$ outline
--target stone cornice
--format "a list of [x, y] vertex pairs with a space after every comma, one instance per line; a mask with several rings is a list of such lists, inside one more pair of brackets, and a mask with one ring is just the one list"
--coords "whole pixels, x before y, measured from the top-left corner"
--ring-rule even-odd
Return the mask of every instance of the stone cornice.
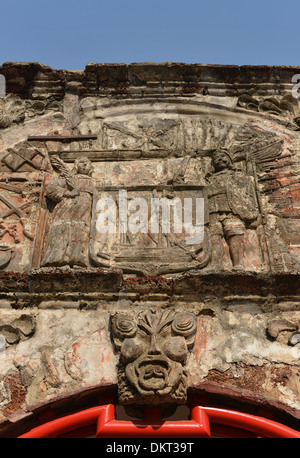
[[48, 66], [35, 62], [5, 62], [0, 67], [0, 73], [4, 75], [6, 79], [7, 93], [12, 93], [26, 99], [53, 98], [57, 100], [62, 99], [67, 92], [76, 92], [83, 96], [94, 96], [98, 95], [114, 97], [151, 96], [188, 96], [203, 95], [238, 96], [244, 93], [249, 93], [262, 96], [283, 95], [289, 92], [294, 84], [292, 80], [293, 75], [300, 73], [300, 66], [294, 66], [210, 65], [197, 63], [193, 64], [164, 62], [158, 63], [88, 63], [84, 70], [70, 70], [54, 69]]

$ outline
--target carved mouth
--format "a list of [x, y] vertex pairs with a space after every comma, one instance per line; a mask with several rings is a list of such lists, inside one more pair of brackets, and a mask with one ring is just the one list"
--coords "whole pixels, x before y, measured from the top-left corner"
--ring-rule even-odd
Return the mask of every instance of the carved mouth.
[[140, 363], [138, 369], [138, 377], [139, 383], [142, 388], [146, 390], [159, 390], [163, 389], [167, 386], [169, 377], [169, 363], [165, 359], [155, 358], [148, 358]]

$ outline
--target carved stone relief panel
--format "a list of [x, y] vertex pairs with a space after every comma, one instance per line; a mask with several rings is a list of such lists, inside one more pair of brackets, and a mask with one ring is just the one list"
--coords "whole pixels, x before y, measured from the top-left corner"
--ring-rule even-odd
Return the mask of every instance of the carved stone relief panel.
[[[97, 120], [94, 99], [92, 114], [84, 118], [79, 128], [83, 133], [85, 125], [93, 119], [97, 140], [75, 149], [73, 144], [49, 152], [56, 177], [46, 194], [54, 206], [50, 212], [51, 224], [48, 228], [47, 237], [53, 240], [62, 239], [58, 232], [54, 235], [54, 225], [66, 235], [68, 229], [73, 233], [85, 235], [85, 241], [73, 240], [61, 242], [61, 250], [66, 252], [65, 258], [56, 246], [56, 256], [45, 254], [40, 266], [119, 267], [125, 272], [146, 275], [170, 274], [194, 269], [235, 270], [248, 270], [259, 271], [271, 269], [272, 248], [268, 242], [268, 227], [267, 214], [270, 209], [264, 207], [260, 177], [266, 165], [277, 160], [282, 151], [283, 141], [281, 137], [248, 123], [241, 125], [201, 116], [163, 115], [159, 112], [154, 115], [130, 114], [114, 115], [105, 120]], [[153, 200], [167, 203], [174, 210], [175, 201], [180, 202], [180, 217], [183, 222], [183, 204], [186, 199], [203, 200], [203, 216], [200, 223], [202, 236], [198, 244], [189, 245], [186, 241], [191, 234], [176, 231], [170, 214], [170, 229], [167, 233], [160, 228], [155, 232], [150, 230]], [[83, 183], [71, 184], [65, 179], [63, 170], [74, 174], [74, 165], [80, 158], [89, 162], [89, 173], [80, 173], [76, 179]], [[109, 217], [114, 226], [112, 230], [101, 231], [100, 224], [104, 202], [114, 202], [114, 207]], [[76, 244], [75, 251], [84, 250], [84, 260], [72, 259], [70, 243]], [[85, 217], [80, 212], [80, 200], [84, 193], [87, 197]], [[71, 210], [63, 211], [67, 227], [59, 215], [60, 208], [65, 203]], [[128, 223], [135, 221], [133, 232], [128, 230]], [[144, 224], [137, 225], [137, 219], [143, 217]], [[120, 211], [124, 206], [123, 220], [120, 220]], [[74, 231], [70, 220], [79, 227]], [[56, 167], [58, 159], [62, 167]], [[63, 247], [66, 242], [69, 247]]]
[[[27, 243], [26, 254], [31, 259], [19, 269], [58, 267], [83, 268], [120, 268], [125, 273], [140, 275], [170, 275], [195, 269], [202, 271], [278, 271], [298, 268], [296, 224], [289, 218], [287, 223], [277, 209], [276, 192], [282, 197], [282, 184], [275, 190], [271, 172], [281, 160], [286, 167], [288, 149], [293, 141], [293, 133], [289, 136], [280, 124], [271, 127], [260, 118], [251, 118], [228, 111], [224, 107], [207, 105], [207, 114], [202, 105], [158, 102], [153, 105], [123, 102], [111, 105], [96, 97], [78, 98], [69, 96], [65, 114], [76, 123], [67, 140], [45, 136], [44, 141], [24, 141], [2, 151], [1, 159], [2, 181], [24, 180], [23, 195], [28, 186], [35, 186], [35, 218], [31, 212], [27, 226], [38, 220], [39, 224], [28, 231], [23, 224], [24, 218], [16, 206], [13, 219], [7, 220], [5, 214], [1, 222], [2, 237], [11, 239], [16, 250], [23, 234], [32, 244]], [[104, 210], [104, 202], [114, 202], [114, 208], [110, 217], [115, 225], [114, 230], [101, 230], [100, 225]], [[193, 211], [190, 224], [194, 232], [189, 233], [184, 223], [185, 202], [192, 201]], [[4, 246], [3, 268], [7, 268], [11, 247]], [[12, 210], [9, 196], [3, 192], [2, 205]], [[165, 203], [168, 213], [167, 231], [163, 224], [163, 207]], [[201, 218], [197, 220], [196, 201], [201, 202]], [[92, 134], [91, 139], [79, 141], [73, 137]], [[198, 243], [190, 243], [196, 233]], [[176, 217], [181, 223], [181, 231], [176, 224]], [[27, 206], [28, 196], [20, 202]]]
[[22, 142], [2, 151], [1, 155], [0, 170], [0, 218], [1, 260], [0, 264], [2, 269], [15, 271], [28, 272], [31, 267], [32, 259], [32, 255], [36, 241], [36, 235], [40, 221], [42, 211], [45, 206], [43, 195], [51, 167], [47, 151], [42, 144], [34, 146], [26, 142]]

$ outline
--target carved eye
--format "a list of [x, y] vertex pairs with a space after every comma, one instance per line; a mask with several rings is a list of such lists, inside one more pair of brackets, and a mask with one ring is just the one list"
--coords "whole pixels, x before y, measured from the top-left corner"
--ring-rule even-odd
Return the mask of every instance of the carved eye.
[[184, 362], [187, 356], [188, 352], [187, 344], [185, 338], [181, 336], [171, 337], [165, 344], [164, 347], [164, 351], [167, 356], [171, 359], [178, 362]]
[[195, 332], [197, 324], [197, 322], [196, 318], [193, 314], [186, 312], [182, 312], [184, 313], [177, 313], [172, 323], [172, 327], [173, 331], [180, 335], [185, 336], [185, 337], [190, 335]]
[[133, 319], [129, 316], [124, 314], [118, 314], [113, 318], [112, 323], [112, 329], [114, 334], [118, 337], [124, 338], [125, 337], [131, 337], [135, 336], [136, 332], [137, 329], [136, 324]]
[[145, 351], [146, 347], [144, 343], [136, 338], [126, 338], [123, 342], [121, 348], [121, 353], [122, 361], [125, 363], [136, 360], [141, 354]]

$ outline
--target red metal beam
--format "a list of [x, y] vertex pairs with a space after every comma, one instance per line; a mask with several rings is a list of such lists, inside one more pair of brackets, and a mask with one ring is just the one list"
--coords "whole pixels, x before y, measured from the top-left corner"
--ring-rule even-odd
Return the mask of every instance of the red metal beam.
[[145, 409], [145, 417], [143, 421], [119, 421], [115, 420], [115, 412], [114, 407], [112, 404], [103, 415], [99, 417], [96, 437], [109, 438], [117, 437], [120, 438], [132, 438], [136, 437], [145, 438], [184, 438], [210, 437], [210, 432], [209, 419], [204, 411], [193, 407], [191, 413], [191, 420], [187, 421], [162, 421], [158, 412], [157, 408], [149, 408]]

